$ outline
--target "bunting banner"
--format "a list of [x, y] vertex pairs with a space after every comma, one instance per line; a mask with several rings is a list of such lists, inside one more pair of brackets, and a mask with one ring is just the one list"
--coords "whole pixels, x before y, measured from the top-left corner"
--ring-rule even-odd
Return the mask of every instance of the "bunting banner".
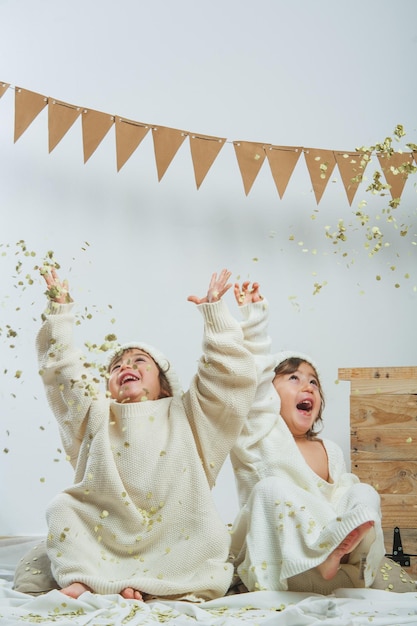
[[158, 181], [161, 181], [162, 178], [178, 150], [186, 138], [188, 133], [176, 129], [165, 127], [152, 127], [152, 134], [154, 146], [154, 150], [158, 176]]
[[[188, 137], [196, 187], [199, 189], [216, 159], [226, 143], [232, 143], [243, 184], [245, 195], [249, 194], [265, 161], [267, 161], [280, 199], [284, 196], [289, 182], [302, 154], [303, 154], [317, 205], [321, 200], [333, 173], [337, 167], [350, 207], [364, 177], [364, 173], [372, 154], [367, 149], [342, 151], [298, 146], [284, 146], [261, 142], [237, 141], [224, 138], [131, 120], [111, 114], [63, 102], [20, 87], [11, 87], [10, 83], [0, 82], [0, 99], [10, 89], [15, 89], [14, 143], [18, 140], [42, 111], [48, 109], [48, 148], [51, 153], [80, 116], [84, 164], [90, 159], [110, 130], [114, 126], [117, 172], [121, 170], [151, 129], [158, 182], [162, 179], [183, 144]], [[399, 201], [410, 172], [416, 172], [417, 154], [412, 143], [413, 150], [409, 152], [386, 150], [375, 151], [386, 183], [383, 188], [388, 189], [393, 201]]]
[[117, 171], [119, 171], [131, 156], [149, 131], [150, 127], [146, 125], [119, 117], [117, 117], [115, 124], [116, 145], [117, 167]]
[[0, 81], [0, 99], [6, 91], [10, 86], [10, 84], [8, 83], [1, 83]]
[[49, 152], [52, 152], [75, 122], [81, 113], [81, 108], [62, 102], [57, 101], [52, 99], [48, 99], [48, 142]]
[[266, 154], [274, 181], [277, 188], [280, 199], [282, 199], [291, 176], [294, 170], [303, 149], [299, 147], [269, 146]]
[[86, 163], [90, 157], [95, 151], [114, 123], [115, 118], [111, 115], [97, 111], [85, 109], [82, 112], [82, 131], [83, 141], [84, 163]]
[[317, 203], [319, 204], [328, 182], [336, 164], [336, 160], [333, 151], [329, 150], [309, 149], [304, 151], [306, 163], [309, 173]]
[[14, 137], [14, 143], [20, 137], [43, 109], [47, 106], [48, 102], [47, 98], [36, 93], [16, 87], [15, 92], [15, 114]]
[[[403, 153], [395, 153], [381, 154], [377, 155], [383, 172], [388, 185], [390, 186], [391, 199], [400, 198], [405, 185], [408, 174], [408, 170], [407, 165], [411, 165], [413, 158], [413, 153]], [[416, 153], [414, 153], [414, 160], [416, 157]]]
[[214, 137], [210, 136], [193, 134], [189, 136], [190, 138], [190, 148], [194, 171], [197, 190], [199, 188], [215, 159], [226, 142], [225, 138]]

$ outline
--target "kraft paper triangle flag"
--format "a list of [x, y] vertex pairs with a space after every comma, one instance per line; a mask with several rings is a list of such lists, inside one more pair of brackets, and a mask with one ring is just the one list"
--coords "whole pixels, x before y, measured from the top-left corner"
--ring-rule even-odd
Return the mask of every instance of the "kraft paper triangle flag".
[[16, 142], [41, 111], [45, 108], [48, 102], [48, 98], [40, 94], [17, 87], [15, 89], [15, 113], [14, 136], [14, 142]]
[[365, 152], [334, 152], [335, 157], [341, 177], [347, 196], [350, 205], [351, 205], [359, 185], [362, 182], [365, 169], [369, 161], [369, 155]]
[[10, 86], [10, 84], [6, 83], [0, 81], [0, 99], [7, 90]]
[[114, 123], [114, 116], [99, 111], [88, 109], [83, 109], [82, 114], [82, 128], [83, 144], [84, 162], [85, 164], [97, 148]]
[[305, 158], [317, 204], [319, 203], [324, 192], [330, 177], [334, 169], [336, 162], [333, 151], [309, 148], [304, 149]]
[[274, 181], [278, 191], [280, 199], [282, 199], [291, 176], [302, 152], [302, 147], [287, 147], [271, 145], [266, 149], [266, 154]]
[[265, 151], [269, 144], [258, 143], [254, 142], [234, 141], [233, 143], [238, 164], [242, 178], [245, 192], [246, 195], [248, 195], [264, 161], [266, 155]]
[[390, 191], [392, 199], [400, 199], [408, 176], [407, 167], [412, 163], [413, 157], [413, 153], [394, 152], [391, 155], [382, 153], [383, 154], [377, 154], [380, 165], [385, 177], [386, 181], [390, 186]]
[[119, 171], [130, 157], [139, 145], [149, 131], [149, 126], [133, 121], [117, 117], [115, 126], [116, 140], [117, 171]]
[[198, 135], [190, 134], [190, 148], [194, 171], [195, 179], [197, 188], [198, 190], [208, 172], [226, 141], [226, 139], [217, 137], [202, 135]]
[[48, 110], [49, 154], [55, 148], [74, 123], [81, 113], [81, 108], [76, 106], [55, 100], [49, 99], [48, 104]]
[[161, 180], [179, 148], [187, 137], [188, 133], [180, 130], [167, 127], [152, 127], [152, 132], [155, 156], [159, 182]]

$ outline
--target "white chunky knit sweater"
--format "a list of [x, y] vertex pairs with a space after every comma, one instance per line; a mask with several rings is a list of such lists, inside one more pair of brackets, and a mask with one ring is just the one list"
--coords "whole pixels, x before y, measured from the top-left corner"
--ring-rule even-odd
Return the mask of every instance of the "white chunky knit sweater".
[[54, 576], [62, 588], [76, 581], [86, 584], [97, 594], [117, 593], [128, 586], [155, 597], [185, 597], [207, 600], [224, 595], [232, 579], [232, 566], [228, 563], [230, 536], [215, 507], [211, 491], [221, 467], [236, 439], [253, 401], [256, 381], [253, 357], [244, 346], [241, 328], [230, 314], [225, 303], [221, 300], [215, 303], [198, 305], [204, 319], [203, 355], [189, 389], [184, 395], [123, 405], [110, 399], [92, 381], [81, 378], [89, 372], [83, 366], [83, 354], [73, 347], [73, 304], [58, 305], [50, 303], [37, 339], [40, 368], [50, 406], [58, 422], [63, 444], [75, 471], [74, 484], [53, 499], [47, 510], [48, 532], [48, 551]]
[[369, 587], [375, 578], [376, 570], [385, 552], [381, 525], [380, 496], [371, 486], [361, 483], [354, 474], [347, 472], [342, 450], [333, 441], [323, 440], [328, 459], [330, 482], [324, 481], [308, 465], [280, 413], [280, 398], [272, 384], [276, 359], [270, 352], [270, 339], [267, 332], [268, 304], [265, 300], [242, 307], [245, 342], [254, 355], [257, 365], [258, 387], [254, 404], [231, 455], [242, 509], [235, 522], [232, 537], [232, 552], [236, 557], [237, 572], [249, 590], [286, 590], [289, 578], [313, 568], [323, 562], [351, 531], [368, 520], [375, 521], [374, 528], [350, 558], [359, 568], [362, 562], [364, 585]]

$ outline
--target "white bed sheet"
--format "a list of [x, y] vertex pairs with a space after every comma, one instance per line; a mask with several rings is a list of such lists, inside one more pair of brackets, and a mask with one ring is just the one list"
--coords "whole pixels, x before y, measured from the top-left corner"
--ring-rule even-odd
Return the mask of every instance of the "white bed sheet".
[[37, 542], [38, 538], [0, 540], [0, 626], [12, 626], [26, 624], [58, 624], [62, 626], [135, 626], [163, 624], [167, 626], [241, 626], [246, 624], [264, 626], [307, 626], [318, 624], [325, 626], [395, 626], [405, 624], [417, 626], [417, 592], [402, 594], [370, 589], [341, 589], [329, 596], [313, 595], [294, 592], [268, 592], [264, 591], [230, 596], [213, 601], [196, 605], [184, 602], [155, 602], [145, 603], [125, 600], [119, 595], [99, 595], [86, 593], [76, 600], [67, 597], [55, 590], [41, 596], [33, 597], [12, 590], [13, 571], [18, 560]]

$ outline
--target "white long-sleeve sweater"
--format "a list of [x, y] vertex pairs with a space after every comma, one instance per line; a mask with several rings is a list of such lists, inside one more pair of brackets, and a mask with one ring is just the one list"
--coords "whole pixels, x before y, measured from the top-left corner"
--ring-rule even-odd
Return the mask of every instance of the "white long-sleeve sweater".
[[189, 389], [184, 395], [139, 403], [121, 404], [106, 397], [93, 381], [84, 378], [89, 373], [83, 365], [83, 354], [73, 347], [73, 323], [72, 304], [49, 306], [37, 339], [40, 367], [49, 403], [58, 421], [63, 444], [75, 471], [74, 484], [53, 499], [47, 510], [48, 532], [48, 551], [54, 576], [61, 587], [77, 581], [86, 584], [96, 593], [117, 593], [128, 586], [156, 597], [187, 596], [205, 600], [224, 595], [232, 578], [232, 567], [228, 562], [230, 535], [213, 502], [211, 491], [223, 463], [235, 441], [254, 398], [256, 379], [253, 357], [243, 345], [242, 331], [223, 301], [215, 303], [198, 305], [204, 319], [203, 355]]
[[368, 485], [360, 483], [358, 478], [347, 471], [342, 451], [338, 445], [327, 439], [323, 440], [328, 459], [330, 482], [322, 480], [308, 465], [280, 413], [280, 399], [272, 383], [275, 363], [274, 355], [270, 354], [270, 340], [267, 330], [268, 303], [264, 300], [242, 307], [245, 344], [254, 354], [257, 366], [258, 386], [253, 407], [231, 453], [231, 457], [242, 508], [235, 522], [232, 537], [232, 552], [236, 557], [237, 572], [249, 590], [266, 589], [287, 590], [288, 578], [309, 570], [323, 562], [351, 531], [368, 520], [375, 521], [373, 541], [368, 543], [363, 555], [364, 583], [370, 587], [385, 551], [381, 525], [380, 499], [378, 493]]

